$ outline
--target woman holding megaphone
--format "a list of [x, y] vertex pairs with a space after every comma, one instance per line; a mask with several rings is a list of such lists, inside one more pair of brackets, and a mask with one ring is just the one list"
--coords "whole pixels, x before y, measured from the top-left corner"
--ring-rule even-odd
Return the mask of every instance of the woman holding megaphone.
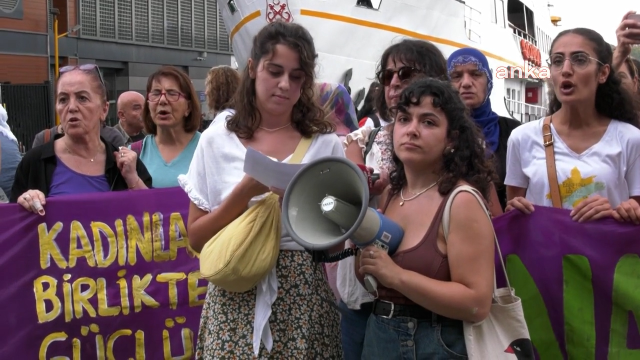
[[446, 359], [467, 357], [467, 351], [463, 331], [463, 321], [480, 322], [488, 316], [492, 300], [494, 263], [494, 231], [484, 203], [480, 203], [472, 193], [460, 192], [453, 200], [447, 237], [445, 238], [442, 222], [445, 206], [453, 190], [460, 185], [471, 185], [486, 199], [491, 191], [491, 183], [496, 177], [493, 167], [486, 158], [479, 130], [466, 113], [465, 107], [457, 93], [449, 83], [433, 79], [415, 81], [403, 91], [395, 109], [395, 120], [391, 126], [394, 168], [390, 176], [390, 187], [382, 194], [380, 211], [404, 228], [404, 238], [398, 249], [391, 257], [384, 251], [373, 246], [363, 249], [356, 260], [356, 273], [362, 283], [365, 273], [374, 276], [378, 282], [378, 295], [367, 324], [362, 359], [378, 359], [384, 353], [384, 358], [397, 359], [409, 352], [419, 359]]
[[[441, 51], [433, 44], [427, 41], [412, 39], [405, 39], [385, 49], [381, 57], [376, 77], [383, 88], [376, 93], [375, 106], [384, 126], [376, 128], [367, 125], [349, 134], [343, 142], [347, 158], [357, 164], [365, 165], [379, 175], [379, 180], [375, 181], [370, 191], [372, 198], [369, 206], [376, 208], [379, 200], [379, 196], [389, 184], [389, 174], [394, 166], [392, 155], [393, 146], [390, 133], [392, 117], [388, 110], [397, 104], [401, 93], [413, 80], [428, 77], [445, 79], [447, 75], [446, 61]], [[359, 360], [361, 357], [366, 325], [374, 298], [358, 282], [353, 273], [354, 259], [351, 257], [338, 262], [337, 285], [341, 300], [339, 304], [342, 311], [341, 324], [342, 342], [345, 360]]]
[[[345, 156], [331, 119], [326, 118], [316, 99], [315, 70], [317, 54], [309, 31], [294, 23], [274, 22], [265, 26], [255, 37], [249, 59], [240, 84], [232, 102], [233, 111], [222, 111], [202, 135], [187, 175], [178, 178], [191, 200], [187, 229], [191, 247], [198, 251], [213, 243], [212, 239], [230, 225], [240, 226], [235, 221], [272, 197], [267, 187], [245, 174], [243, 168], [248, 147], [281, 161], [299, 158], [304, 163], [326, 156]], [[209, 284], [202, 312], [196, 352], [196, 359], [253, 359], [342, 359], [338, 312], [322, 299], [331, 299], [332, 294], [320, 265], [312, 261], [311, 255], [294, 242], [279, 223], [273, 229], [279, 249], [275, 267], [249, 291], [235, 291]], [[251, 235], [223, 238], [233, 245], [243, 241], [250, 242], [247, 246], [256, 246], [273, 238], [271, 232], [251, 241]], [[306, 150], [300, 152], [301, 144], [307, 143]]]

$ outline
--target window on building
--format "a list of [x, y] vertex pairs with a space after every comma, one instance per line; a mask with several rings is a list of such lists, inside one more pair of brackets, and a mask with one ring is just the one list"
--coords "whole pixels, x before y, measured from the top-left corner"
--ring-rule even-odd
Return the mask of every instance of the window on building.
[[381, 0], [357, 0], [356, 5], [356, 6], [368, 8], [368, 9], [379, 10], [381, 4]]
[[506, 27], [505, 19], [505, 15], [504, 10], [505, 12], [504, 0], [494, 0], [493, 4], [495, 11], [495, 16], [496, 20], [495, 23], [502, 27]]
[[491, 22], [493, 23], [497, 23], [497, 14], [496, 10], [497, 10], [496, 4], [496, 0], [492, 1], [490, 1], [490, 10]]
[[[132, 42], [142, 44], [152, 44], [190, 49], [226, 52], [232, 52], [229, 35], [222, 18], [222, 10], [225, 5], [230, 8], [236, 5], [237, 0], [231, 0], [218, 3], [214, 1], [200, 0], [79, 0], [81, 31], [81, 36], [87, 38], [99, 38], [117, 42]], [[379, 6], [380, 1], [375, 1], [375, 5]]]
[[237, 7], [234, 0], [229, 0], [227, 3], [228, 8], [231, 14], [235, 14], [236, 10], [237, 12]]

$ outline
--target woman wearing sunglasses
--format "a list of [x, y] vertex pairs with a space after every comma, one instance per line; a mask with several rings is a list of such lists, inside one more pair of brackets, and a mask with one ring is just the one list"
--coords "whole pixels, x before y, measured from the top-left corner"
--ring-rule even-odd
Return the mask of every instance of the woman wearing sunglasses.
[[[612, 69], [612, 49], [601, 35], [590, 29], [578, 28], [561, 32], [552, 42], [549, 63], [553, 93], [549, 105], [549, 117], [524, 124], [513, 131], [508, 143], [506, 180], [508, 203], [507, 210], [516, 209], [528, 214], [534, 211], [533, 205], [562, 207], [571, 210], [570, 215], [574, 221], [584, 222], [613, 216], [620, 220], [625, 216], [625, 220], [636, 220], [640, 212], [634, 200], [635, 211], [630, 207], [631, 214], [615, 209], [630, 199], [640, 199], [640, 132], [631, 97]], [[547, 161], [554, 166], [556, 171], [547, 172]], [[545, 123], [548, 127], [543, 138]]]
[[[413, 81], [423, 77], [446, 79], [446, 60], [440, 51], [431, 43], [420, 40], [406, 39], [387, 48], [381, 57], [377, 79], [383, 87], [376, 95], [375, 104], [382, 126], [376, 129], [370, 124], [348, 135], [344, 142], [347, 158], [358, 164], [364, 164], [380, 175], [380, 179], [374, 185], [371, 195], [376, 195], [369, 206], [377, 206], [377, 197], [389, 183], [388, 175], [394, 168], [392, 156], [393, 147], [390, 132], [391, 123], [383, 120], [393, 118], [388, 109], [397, 105], [401, 92]], [[339, 261], [337, 275], [337, 286], [342, 300], [339, 305], [342, 309], [341, 328], [343, 349], [346, 360], [361, 358], [367, 321], [372, 310], [373, 298], [358, 282], [354, 270], [354, 257]], [[416, 194], [404, 194], [409, 198]], [[345, 246], [350, 246], [349, 241]]]
[[46, 198], [63, 195], [128, 190], [141, 190], [151, 186], [152, 179], [144, 165], [138, 159], [134, 152], [123, 147], [117, 148], [100, 136], [100, 130], [109, 108], [107, 100], [105, 83], [97, 66], [90, 64], [88, 65], [61, 67], [56, 89], [56, 108], [64, 133], [55, 135], [53, 140], [31, 150], [23, 157], [16, 172], [10, 201], [19, 204], [27, 210], [41, 215], [45, 215]]
[[143, 119], [147, 136], [142, 140], [131, 144], [130, 148], [139, 154], [140, 160], [145, 164], [153, 178], [153, 188], [160, 188], [180, 186], [177, 179], [179, 175], [187, 173], [201, 134], [199, 130], [202, 119], [199, 101], [192, 83], [187, 74], [172, 66], [164, 66], [151, 75], [148, 79], [147, 88], [147, 100], [143, 112]]

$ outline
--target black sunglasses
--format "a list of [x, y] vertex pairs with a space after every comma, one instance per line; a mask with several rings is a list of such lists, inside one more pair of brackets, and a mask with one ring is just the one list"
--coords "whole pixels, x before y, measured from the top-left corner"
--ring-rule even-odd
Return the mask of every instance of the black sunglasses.
[[59, 74], [62, 75], [63, 73], [75, 70], [88, 71], [96, 71], [99, 77], [99, 79], [102, 85], [106, 87], [106, 85], [98, 66], [95, 64], [84, 64], [82, 65], [73, 65], [65, 66], [59, 69]]
[[387, 69], [379, 71], [376, 75], [379, 82], [385, 86], [389, 86], [395, 74], [397, 73], [398, 79], [402, 82], [408, 81], [415, 75], [422, 72], [422, 71], [416, 68], [409, 66], [403, 66], [397, 70]]

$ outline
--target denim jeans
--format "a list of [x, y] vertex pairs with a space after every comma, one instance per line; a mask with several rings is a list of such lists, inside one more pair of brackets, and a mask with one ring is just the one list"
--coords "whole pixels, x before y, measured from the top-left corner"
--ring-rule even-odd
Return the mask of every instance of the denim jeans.
[[348, 308], [341, 300], [339, 304], [341, 316], [341, 336], [343, 351], [343, 360], [360, 360], [362, 356], [363, 345], [365, 337], [367, 322], [372, 311], [372, 303], [368, 303], [362, 304], [360, 310], [353, 310]]
[[403, 360], [426, 359], [432, 360], [447, 359], [467, 359], [467, 354], [463, 331], [462, 321], [444, 318], [434, 314], [431, 319], [418, 319], [402, 317], [388, 319], [372, 314], [369, 318], [367, 325], [363, 351], [362, 360], [393, 359]]

